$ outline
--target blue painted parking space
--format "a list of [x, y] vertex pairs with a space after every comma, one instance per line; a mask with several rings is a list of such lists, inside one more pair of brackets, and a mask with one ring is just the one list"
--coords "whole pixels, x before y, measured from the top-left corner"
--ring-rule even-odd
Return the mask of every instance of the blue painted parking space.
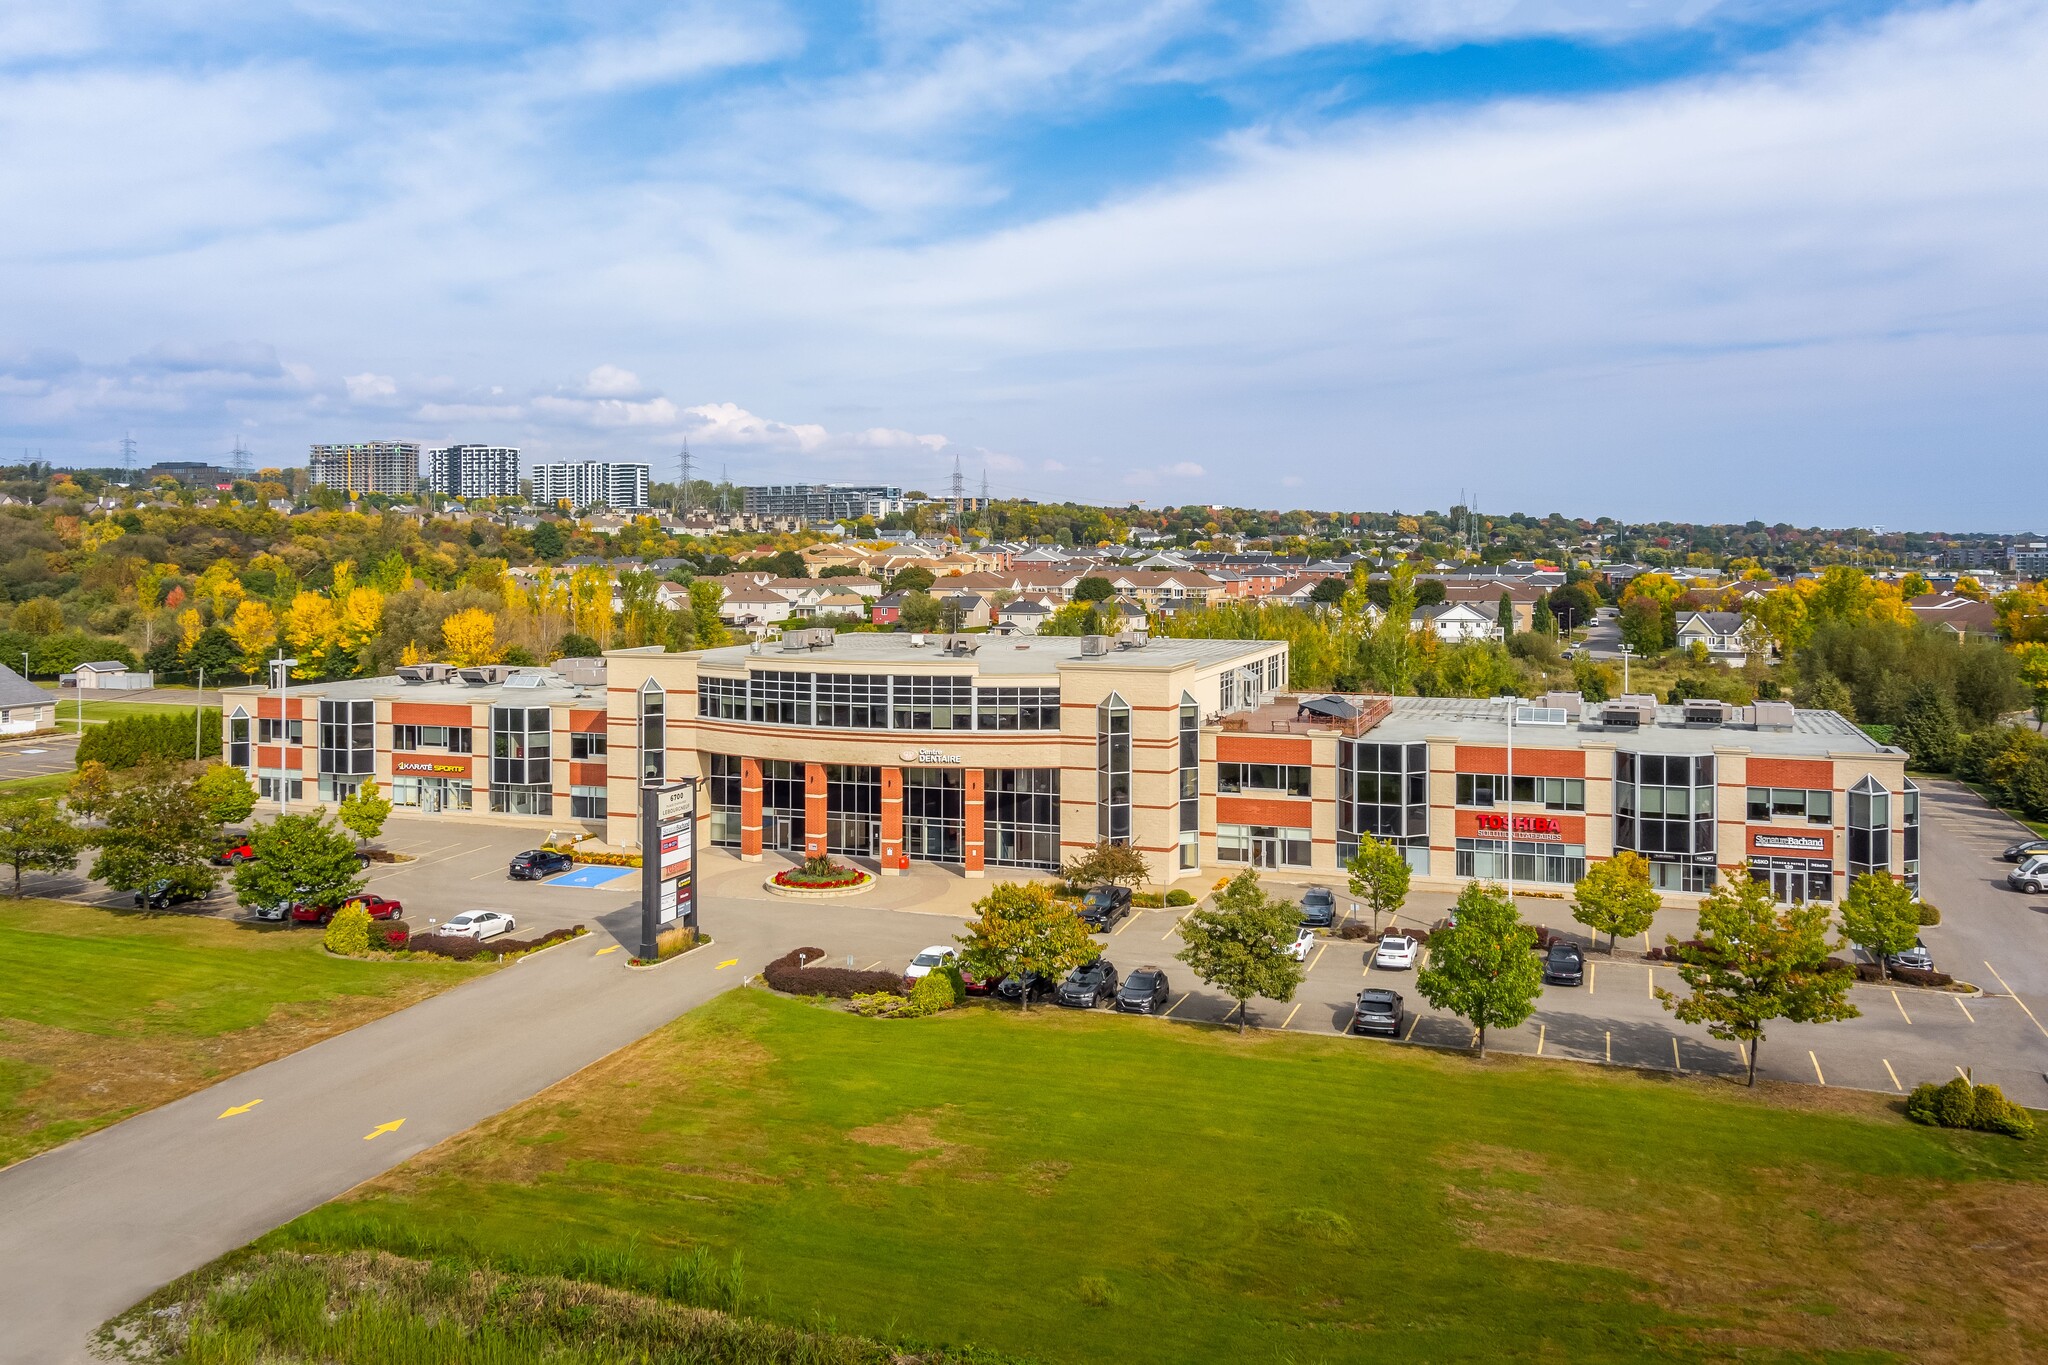
[[626, 867], [586, 866], [565, 874], [549, 879], [548, 885], [560, 887], [598, 888], [637, 873], [636, 869]]

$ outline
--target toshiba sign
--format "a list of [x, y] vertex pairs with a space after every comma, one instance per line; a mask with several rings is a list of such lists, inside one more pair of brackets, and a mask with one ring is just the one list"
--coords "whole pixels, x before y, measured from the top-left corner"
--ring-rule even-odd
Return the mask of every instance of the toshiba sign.
[[1563, 842], [1563, 824], [1557, 817], [1480, 812], [1474, 817], [1473, 824], [1479, 832], [1494, 834], [1508, 834], [1511, 827], [1514, 837], [1541, 842]]

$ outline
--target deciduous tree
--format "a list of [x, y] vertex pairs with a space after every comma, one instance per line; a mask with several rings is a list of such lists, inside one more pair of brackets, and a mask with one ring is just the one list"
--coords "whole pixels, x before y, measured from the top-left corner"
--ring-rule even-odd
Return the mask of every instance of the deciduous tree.
[[1347, 864], [1350, 894], [1370, 907], [1374, 932], [1378, 930], [1380, 915], [1396, 913], [1404, 902], [1410, 886], [1411, 870], [1403, 850], [1368, 835], [1362, 835], [1357, 852]]
[[372, 779], [361, 784], [340, 803], [337, 814], [341, 824], [357, 837], [358, 843], [366, 843], [378, 837], [393, 808], [392, 802], [382, 794], [377, 783]]
[[1669, 936], [1666, 941], [1689, 992], [1683, 996], [1659, 988], [1656, 996], [1682, 1021], [1706, 1025], [1712, 1036], [1745, 1044], [1749, 1084], [1754, 1085], [1758, 1055], [1769, 1024], [1779, 1019], [1807, 1024], [1858, 1017], [1861, 1012], [1846, 999], [1854, 974], [1828, 964], [1827, 906], [1816, 903], [1779, 907], [1767, 882], [1758, 882], [1738, 869], [1702, 901], [1697, 938], [1683, 943]]
[[1295, 903], [1269, 897], [1260, 885], [1256, 871], [1248, 869], [1236, 875], [1216, 897], [1213, 909], [1192, 911], [1179, 928], [1186, 946], [1178, 956], [1199, 978], [1237, 1002], [1241, 1034], [1248, 1026], [1248, 1001], [1256, 996], [1282, 1002], [1291, 999], [1305, 975], [1305, 968], [1283, 951], [1294, 938], [1300, 916]]
[[253, 679], [263, 668], [277, 637], [276, 616], [266, 604], [253, 600], [243, 600], [236, 606], [234, 614], [226, 630], [238, 653], [238, 661], [245, 676]]
[[1428, 943], [1428, 965], [1416, 976], [1417, 991], [1433, 1005], [1462, 1017], [1475, 1027], [1478, 1056], [1484, 1057], [1488, 1029], [1517, 1027], [1531, 1015], [1541, 990], [1541, 970], [1534, 952], [1535, 931], [1522, 923], [1514, 903], [1499, 886], [1473, 882], [1464, 888], [1455, 906], [1454, 923], [1431, 934]]
[[195, 783], [195, 795], [212, 821], [220, 828], [247, 819], [254, 809], [258, 794], [242, 770], [222, 763], [213, 763]]
[[[1004, 883], [995, 884], [986, 896], [973, 904], [977, 915], [964, 926], [965, 931], [959, 938], [964, 968], [983, 981], [1032, 973], [1054, 980], [1099, 957], [1102, 951], [1072, 909], [1054, 900], [1050, 887], [1042, 883]], [[1028, 1012], [1029, 992], [1020, 992], [1020, 1003]]]
[[67, 810], [84, 819], [95, 819], [104, 813], [114, 794], [114, 785], [107, 765], [97, 760], [87, 760], [79, 765], [68, 786], [65, 801]]
[[14, 874], [13, 895], [21, 896], [23, 873], [32, 871], [53, 872], [71, 871], [80, 852], [87, 846], [87, 835], [62, 814], [54, 800], [14, 795], [0, 800], [0, 863], [12, 867]]
[[256, 858], [239, 866], [234, 873], [234, 891], [239, 902], [252, 908], [295, 903], [334, 907], [361, 893], [364, 883], [352, 839], [320, 813], [287, 814], [256, 826], [250, 838]]
[[1592, 863], [1586, 875], [1574, 885], [1573, 917], [1592, 931], [1609, 933], [1609, 955], [1613, 953], [1617, 937], [1647, 932], [1662, 902], [1652, 884], [1650, 864], [1639, 853], [1623, 850], [1604, 861]]
[[183, 763], [153, 757], [140, 764], [106, 804], [104, 826], [97, 835], [99, 851], [90, 875], [118, 891], [137, 891], [164, 880], [179, 890], [201, 896], [214, 887], [218, 877], [209, 860], [216, 850], [216, 827], [199, 797]]
[[452, 614], [441, 623], [443, 647], [448, 662], [458, 667], [470, 667], [497, 662], [502, 656], [496, 637], [496, 620], [492, 613], [481, 608], [472, 607]]
[[1888, 979], [1888, 956], [1906, 951], [1918, 942], [1920, 925], [1919, 908], [1910, 889], [1884, 872], [1870, 872], [1854, 879], [1841, 905], [1841, 925], [1846, 938], [1877, 956], [1881, 977]]
[[1105, 884], [1135, 887], [1150, 878], [1150, 868], [1142, 853], [1131, 846], [1104, 841], [1070, 860], [1061, 872], [1069, 885], [1082, 886]]

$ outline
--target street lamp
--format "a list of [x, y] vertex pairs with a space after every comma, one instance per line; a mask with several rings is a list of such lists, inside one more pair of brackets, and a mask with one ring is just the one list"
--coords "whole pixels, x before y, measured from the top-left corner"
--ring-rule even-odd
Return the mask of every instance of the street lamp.
[[1624, 694], [1629, 693], [1629, 664], [1633, 646], [1626, 642], [1622, 642], [1620, 648], [1624, 663]]
[[281, 769], [280, 788], [280, 814], [288, 812], [289, 802], [289, 788], [293, 773], [291, 768], [285, 766], [289, 758], [288, 729], [284, 717], [287, 683], [290, 670], [300, 662], [295, 658], [285, 658], [280, 650], [278, 658], [271, 661], [272, 685], [279, 693], [278, 730]]
[[1514, 902], [1514, 877], [1513, 868], [1515, 823], [1513, 803], [1514, 776], [1514, 733], [1521, 698], [1511, 695], [1494, 697], [1494, 701], [1506, 703], [1508, 718], [1506, 755], [1507, 785], [1505, 804], [1507, 808], [1506, 817], [1506, 891], [1511, 907]]

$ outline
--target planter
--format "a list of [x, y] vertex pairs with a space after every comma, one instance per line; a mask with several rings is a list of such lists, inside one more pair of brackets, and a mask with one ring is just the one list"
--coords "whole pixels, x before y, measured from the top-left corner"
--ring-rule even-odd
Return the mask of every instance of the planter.
[[772, 894], [791, 899], [827, 899], [845, 897], [860, 894], [872, 888], [879, 880], [872, 874], [862, 871], [858, 881], [846, 885], [817, 887], [783, 884], [772, 877], [763, 881], [764, 888]]
[[641, 971], [653, 970], [686, 957], [704, 948], [712, 946], [713, 940], [707, 936], [701, 936], [698, 942], [691, 947], [668, 957], [653, 961], [643, 961], [636, 958], [629, 958], [624, 965], [628, 970]]

